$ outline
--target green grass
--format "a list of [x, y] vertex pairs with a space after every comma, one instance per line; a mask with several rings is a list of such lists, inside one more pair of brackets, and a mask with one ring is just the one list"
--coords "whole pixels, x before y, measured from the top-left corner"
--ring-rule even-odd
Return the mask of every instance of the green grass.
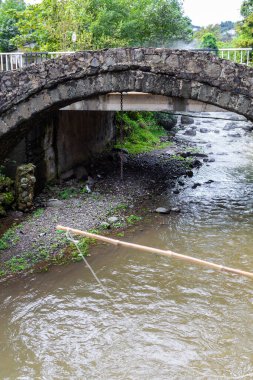
[[36, 218], [38, 218], [43, 215], [43, 214], [45, 210], [44, 208], [40, 208], [36, 209], [33, 213], [33, 216]]
[[58, 195], [59, 199], [64, 200], [66, 200], [72, 198], [72, 197], [77, 195], [78, 193], [76, 189], [72, 188], [66, 188], [66, 189], [59, 191]]
[[126, 219], [127, 223], [129, 224], [133, 224], [141, 220], [142, 218], [142, 217], [135, 215], [131, 214], [133, 215], [128, 216]]
[[20, 223], [19, 225], [15, 225], [7, 230], [2, 236], [0, 239], [0, 251], [3, 250], [10, 248], [10, 247], [15, 245], [19, 240], [19, 237], [17, 233], [17, 229], [21, 228], [22, 225]]
[[164, 128], [158, 125], [153, 112], [126, 112], [124, 113], [117, 113], [117, 128], [120, 129], [121, 122], [123, 124], [124, 132], [124, 139], [123, 144], [118, 143], [114, 146], [117, 148], [122, 148], [127, 149], [129, 153], [133, 154], [137, 154], [151, 151], [155, 149], [160, 149], [169, 146], [171, 142], [161, 143], [160, 138], [168, 135]]

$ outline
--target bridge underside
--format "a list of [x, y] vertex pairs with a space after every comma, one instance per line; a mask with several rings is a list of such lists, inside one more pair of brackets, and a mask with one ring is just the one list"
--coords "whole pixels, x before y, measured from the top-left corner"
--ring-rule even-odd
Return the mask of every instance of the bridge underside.
[[[161, 95], [157, 95], [139, 92], [127, 92], [122, 94], [123, 106], [123, 111], [135, 111], [182, 112], [225, 112], [226, 110], [222, 108], [196, 100], [179, 98], [180, 97], [168, 97]], [[121, 93], [110, 93], [105, 95], [101, 95], [97, 97], [76, 102], [68, 106], [61, 109], [61, 111], [121, 111]]]

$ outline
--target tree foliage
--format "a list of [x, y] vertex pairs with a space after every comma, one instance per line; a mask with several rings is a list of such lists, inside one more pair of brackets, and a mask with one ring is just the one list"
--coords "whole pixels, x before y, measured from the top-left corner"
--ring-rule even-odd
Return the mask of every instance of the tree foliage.
[[[167, 46], [173, 41], [179, 39], [187, 41], [191, 39], [192, 33], [190, 20], [183, 15], [181, 0], [42, 0], [41, 3], [30, 5], [24, 10], [17, 13], [18, 21], [16, 25], [19, 33], [12, 41], [19, 46], [33, 42], [36, 50], [74, 50], [94, 49], [107, 47], [130, 46]], [[71, 37], [74, 31], [77, 36], [76, 42], [72, 42]]]
[[25, 4], [23, 0], [7, 0], [4, 2], [0, 2], [0, 52], [8, 52], [13, 50], [16, 46], [10, 40], [18, 34], [17, 19], [17, 13], [23, 11], [25, 8]]
[[214, 34], [211, 33], [207, 33], [203, 35], [201, 42], [201, 47], [204, 48], [218, 50], [217, 41], [217, 40]]
[[238, 36], [235, 40], [235, 46], [242, 47], [253, 47], [253, 0], [244, 0], [241, 7], [241, 14], [244, 18], [242, 22], [238, 23], [237, 31], [238, 35]]
[[241, 6], [241, 7], [240, 11], [242, 16], [245, 18], [246, 18], [252, 14], [253, 12], [253, 0], [244, 0]]

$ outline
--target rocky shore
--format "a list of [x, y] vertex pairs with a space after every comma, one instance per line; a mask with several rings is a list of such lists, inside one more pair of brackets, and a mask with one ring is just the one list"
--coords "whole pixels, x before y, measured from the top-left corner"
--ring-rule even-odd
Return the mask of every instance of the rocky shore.
[[[189, 160], [185, 157], [179, 156], [180, 152], [187, 150], [188, 143], [175, 144], [164, 149], [133, 156], [124, 154], [124, 180], [120, 180], [120, 173], [119, 152], [113, 152], [101, 157], [96, 161], [96, 165], [90, 167], [88, 181], [68, 180], [47, 186], [35, 200], [36, 209], [31, 213], [25, 214], [18, 212], [11, 212], [8, 218], [0, 220], [8, 225], [8, 220], [15, 223], [2, 236], [0, 240], [0, 274], [3, 279], [10, 273], [18, 273], [31, 268], [39, 262], [48, 260], [60, 254], [64, 256], [66, 248], [66, 239], [64, 235], [56, 231], [56, 225], [59, 224], [84, 230], [97, 229], [125, 228], [128, 224], [139, 219], [138, 215], [143, 214], [145, 201], [160, 194], [164, 189], [174, 186], [177, 178], [183, 175], [192, 176], [192, 168], [201, 164], [199, 158], [193, 157]], [[155, 211], [156, 205], [154, 201], [154, 210], [148, 211]]]

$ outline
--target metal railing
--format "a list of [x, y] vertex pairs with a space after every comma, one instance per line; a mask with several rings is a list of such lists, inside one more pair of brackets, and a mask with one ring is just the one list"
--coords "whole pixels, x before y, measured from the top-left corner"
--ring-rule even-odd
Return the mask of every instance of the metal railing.
[[208, 52], [213, 54], [223, 59], [225, 59], [236, 62], [237, 63], [244, 64], [248, 66], [252, 65], [252, 57], [253, 49], [251, 48], [222, 48], [218, 49], [193, 49], [193, 51], [206, 52]]
[[0, 53], [0, 71], [10, 71], [18, 69], [26, 66], [33, 63], [40, 63], [44, 61], [49, 59], [56, 58], [63, 55], [68, 55], [75, 52], [20, 52], [16, 52], [14, 53]]
[[246, 64], [248, 67], [251, 63], [252, 57], [252, 53], [253, 49], [251, 48], [225, 48], [221, 48], [223, 49], [219, 49], [218, 53], [219, 57], [224, 59], [231, 60], [238, 63], [242, 64]]
[[[15, 70], [26, 66], [33, 63], [40, 63], [44, 61], [49, 59], [56, 58], [63, 55], [68, 55], [74, 53], [72, 50], [67, 52], [24, 52], [4, 53], [0, 53], [0, 72], [3, 71]], [[249, 66], [253, 63], [252, 61], [253, 49], [249, 48], [222, 48], [218, 50], [212, 49], [192, 49], [195, 51], [209, 52], [214, 54], [224, 59], [231, 60], [235, 62]]]

